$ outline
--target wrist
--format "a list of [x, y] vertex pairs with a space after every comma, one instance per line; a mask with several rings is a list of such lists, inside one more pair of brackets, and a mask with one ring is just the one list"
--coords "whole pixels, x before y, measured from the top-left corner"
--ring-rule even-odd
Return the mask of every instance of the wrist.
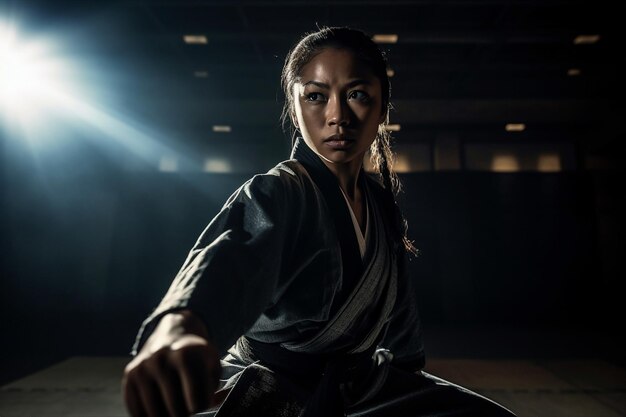
[[179, 325], [183, 328], [186, 333], [191, 333], [199, 336], [205, 339], [209, 340], [209, 334], [206, 326], [202, 319], [195, 313], [190, 310], [181, 310], [173, 313], [171, 313], [179, 316], [175, 319], [179, 320]]
[[165, 347], [169, 347], [182, 337], [191, 335], [199, 337], [210, 343], [208, 332], [202, 320], [195, 314], [189, 310], [177, 310], [165, 314], [160, 318], [153, 332], [148, 338], [144, 346], [148, 352], [155, 352]]

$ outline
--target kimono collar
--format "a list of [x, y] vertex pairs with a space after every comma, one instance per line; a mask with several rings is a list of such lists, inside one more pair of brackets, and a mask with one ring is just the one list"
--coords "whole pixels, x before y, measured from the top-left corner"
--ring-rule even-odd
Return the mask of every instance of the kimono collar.
[[[339, 187], [339, 184], [336, 177], [324, 163], [321, 159], [321, 157], [308, 146], [302, 137], [297, 137], [292, 149], [290, 159], [296, 159], [304, 166], [315, 181], [318, 187], [317, 180]], [[358, 183], [361, 187], [365, 187], [364, 180], [364, 171], [362, 167], [357, 178]]]
[[[317, 154], [308, 146], [302, 137], [297, 137], [291, 155], [291, 159], [295, 159], [302, 164], [322, 193], [334, 222], [340, 246], [343, 269], [343, 281], [340, 293], [334, 302], [331, 311], [340, 306], [360, 279], [364, 269], [363, 261], [361, 257], [357, 239], [350, 213], [340, 188], [338, 180]], [[357, 180], [364, 191], [366, 184], [364, 172], [362, 168]]]

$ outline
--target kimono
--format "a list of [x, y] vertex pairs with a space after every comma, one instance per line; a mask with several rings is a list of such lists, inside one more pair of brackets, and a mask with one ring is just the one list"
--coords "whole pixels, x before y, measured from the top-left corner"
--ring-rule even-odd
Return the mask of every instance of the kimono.
[[181, 309], [189, 309], [202, 319], [214, 344], [222, 356], [222, 375], [218, 389], [227, 394], [221, 406], [198, 415], [223, 417], [232, 416], [422, 416], [455, 410], [464, 415], [510, 415], [508, 411], [482, 397], [423, 372], [424, 354], [420, 321], [406, 265], [407, 259], [404, 249], [391, 238], [391, 209], [385, 205], [383, 186], [361, 169], [358, 180], [366, 202], [366, 226], [363, 234], [335, 177], [303, 139], [298, 137], [289, 160], [282, 162], [265, 174], [254, 176], [234, 192], [200, 236], [158, 307], [143, 323], [133, 349], [135, 355], [163, 315]]

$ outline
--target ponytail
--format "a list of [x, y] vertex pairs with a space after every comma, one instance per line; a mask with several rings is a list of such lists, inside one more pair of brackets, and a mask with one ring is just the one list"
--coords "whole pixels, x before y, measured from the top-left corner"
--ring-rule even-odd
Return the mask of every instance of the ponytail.
[[374, 170], [381, 176], [384, 188], [384, 205], [393, 220], [392, 235], [393, 240], [398, 246], [401, 241], [405, 251], [416, 256], [419, 252], [407, 236], [408, 225], [396, 201], [395, 197], [401, 190], [401, 184], [397, 175], [393, 170], [393, 154], [390, 143], [391, 139], [389, 132], [385, 129], [385, 125], [380, 125], [377, 136], [370, 148], [371, 160]]

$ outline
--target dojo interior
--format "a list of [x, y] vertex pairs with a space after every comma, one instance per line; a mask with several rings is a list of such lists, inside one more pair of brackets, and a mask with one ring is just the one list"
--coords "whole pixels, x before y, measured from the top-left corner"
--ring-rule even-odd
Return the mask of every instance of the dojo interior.
[[282, 130], [280, 74], [286, 53], [301, 35], [322, 26], [351, 26], [369, 32], [388, 55], [393, 107], [390, 120], [403, 192], [398, 197], [419, 255], [409, 263], [424, 328], [427, 357], [426, 370], [495, 399], [522, 417], [626, 416], [626, 383], [623, 298], [625, 222], [624, 156], [626, 139], [624, 28], [615, 3], [553, 0], [324, 1], [130, 0], [102, 1], [56, 0], [0, 1], [0, 288], [0, 416], [126, 416], [118, 385], [139, 324], [156, 306], [198, 236], [233, 191], [254, 174], [262, 173], [289, 157], [291, 138]]

